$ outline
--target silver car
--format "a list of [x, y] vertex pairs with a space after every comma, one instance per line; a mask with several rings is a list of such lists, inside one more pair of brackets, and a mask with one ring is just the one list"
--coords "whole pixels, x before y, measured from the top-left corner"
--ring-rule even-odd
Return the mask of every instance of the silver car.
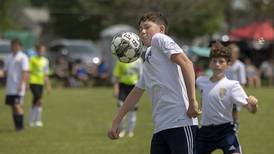
[[0, 40], [0, 61], [3, 62], [5, 57], [9, 54], [11, 53], [10, 41], [8, 40]]
[[101, 53], [100, 49], [96, 47], [96, 46], [92, 41], [86, 40], [81, 40], [63, 39], [58, 39], [60, 40], [55, 40], [50, 43], [48, 47], [48, 50], [47, 54], [48, 58], [54, 63], [55, 60], [60, 56], [64, 56], [70, 60], [71, 61], [81, 60], [82, 62], [88, 66], [97, 65], [101, 62]]

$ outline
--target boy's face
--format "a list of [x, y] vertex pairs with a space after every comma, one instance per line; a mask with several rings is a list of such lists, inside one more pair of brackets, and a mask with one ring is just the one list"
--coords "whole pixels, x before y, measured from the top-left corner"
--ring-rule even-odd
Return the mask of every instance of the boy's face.
[[21, 45], [17, 43], [13, 43], [12, 42], [11, 47], [12, 52], [16, 52], [21, 50]]
[[143, 21], [145, 22], [141, 22], [139, 26], [139, 34], [144, 45], [146, 46], [150, 46], [151, 44], [151, 40], [154, 34], [159, 33], [164, 33], [165, 27], [162, 25], [158, 25], [157, 23], [150, 21]]
[[228, 63], [225, 58], [221, 57], [213, 57], [212, 59], [211, 57], [210, 63], [210, 67], [213, 71], [215, 73], [220, 72], [218, 73], [223, 73], [228, 66]]
[[239, 51], [236, 49], [232, 49], [232, 53], [231, 51], [232, 55], [232, 61], [234, 61], [238, 59], [239, 57]]
[[40, 47], [36, 52], [37, 52], [37, 55], [42, 56], [44, 56], [45, 52], [45, 47], [44, 46]]

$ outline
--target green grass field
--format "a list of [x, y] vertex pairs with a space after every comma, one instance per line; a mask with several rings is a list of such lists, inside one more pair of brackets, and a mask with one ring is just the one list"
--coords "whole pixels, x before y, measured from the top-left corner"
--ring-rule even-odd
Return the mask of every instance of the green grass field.
[[[113, 97], [111, 88], [93, 88], [88, 89], [74, 89], [54, 90], [51, 95], [44, 97], [44, 108], [43, 117], [45, 126], [41, 128], [30, 128], [26, 125], [25, 131], [18, 133], [14, 132], [10, 108], [4, 105], [4, 92], [2, 88], [0, 91], [0, 154], [91, 154], [149, 154], [150, 142], [152, 134], [151, 106], [147, 94], [142, 98], [139, 109], [136, 129], [134, 138], [124, 138], [114, 141], [109, 140], [106, 136], [107, 131], [111, 123], [111, 121], [116, 111], [116, 102]], [[274, 104], [274, 89], [265, 88], [257, 90], [247, 89], [248, 93], [255, 95], [259, 98], [259, 110], [257, 114], [253, 115], [244, 110], [240, 115], [241, 123], [239, 136], [245, 154], [267, 154], [274, 150], [274, 124], [273, 120], [274, 114], [273, 110]], [[25, 98], [25, 102], [24, 106], [25, 112], [25, 124], [27, 124], [28, 111], [30, 107], [30, 101], [31, 99], [29, 91]], [[220, 154], [221, 152], [217, 151], [213, 154]]]

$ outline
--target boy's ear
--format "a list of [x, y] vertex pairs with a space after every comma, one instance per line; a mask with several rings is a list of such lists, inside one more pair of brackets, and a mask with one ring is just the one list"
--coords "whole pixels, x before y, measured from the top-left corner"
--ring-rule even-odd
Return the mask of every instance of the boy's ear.
[[165, 27], [164, 25], [160, 25], [160, 31], [161, 33], [165, 33], [166, 28]]

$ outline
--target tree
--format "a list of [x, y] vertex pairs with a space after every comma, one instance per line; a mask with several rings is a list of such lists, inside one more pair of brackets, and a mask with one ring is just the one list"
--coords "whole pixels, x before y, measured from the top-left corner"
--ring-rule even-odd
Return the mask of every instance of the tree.
[[208, 1], [198, 0], [194, 1], [190, 0], [147, 0], [138, 0], [140, 1], [132, 0], [98, 0], [94, 1], [84, 0], [69, 0], [71, 1], [61, 0], [57, 1], [53, 0], [49, 0], [49, 6], [53, 20], [53, 26], [57, 34], [66, 37], [77, 37], [97, 39], [99, 36], [99, 32], [106, 27], [113, 24], [124, 23], [137, 27], [137, 23], [138, 19], [144, 12], [153, 10], [154, 11], [161, 11], [168, 17], [170, 24], [170, 33], [178, 37], [192, 38], [196, 36], [215, 32], [220, 29], [222, 23], [224, 18], [223, 9], [224, 7], [222, 2], [218, 0], [212, 0]]
[[18, 0], [1, 0], [0, 3], [0, 32], [3, 32], [7, 30], [14, 29], [19, 29], [23, 28], [21, 26], [16, 23], [18, 17], [16, 16], [21, 8], [26, 7], [24, 6], [29, 6], [30, 4], [28, 0], [24, 1]]

